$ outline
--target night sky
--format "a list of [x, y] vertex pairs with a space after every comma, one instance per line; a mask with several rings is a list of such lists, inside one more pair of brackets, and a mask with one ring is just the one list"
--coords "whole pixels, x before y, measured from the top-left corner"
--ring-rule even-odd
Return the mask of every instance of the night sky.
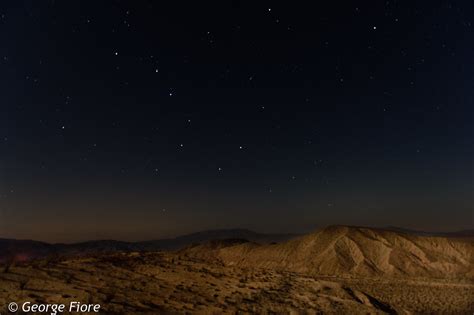
[[328, 224], [380, 226], [392, 225], [425, 230], [455, 230], [473, 228], [474, 1], [312, 1], [305, 4], [288, 1], [192, 1], [1, 1], [0, 14], [0, 237], [70, 242], [91, 239], [145, 240], [208, 229], [227, 228], [247, 228], [263, 232], [306, 232]]

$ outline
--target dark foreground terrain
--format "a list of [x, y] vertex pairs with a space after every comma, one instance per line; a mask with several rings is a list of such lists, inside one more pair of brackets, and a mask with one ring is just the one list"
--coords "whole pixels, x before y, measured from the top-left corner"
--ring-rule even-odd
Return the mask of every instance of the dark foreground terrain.
[[474, 310], [474, 246], [471, 238], [452, 238], [417, 236], [391, 231], [346, 227], [330, 227], [314, 233], [277, 244], [261, 245], [243, 240], [221, 240], [188, 247], [179, 251], [141, 252], [120, 252], [108, 254], [91, 254], [86, 256], [37, 260], [25, 263], [5, 264], [0, 270], [0, 313], [5, 313], [8, 302], [65, 303], [69, 301], [101, 304], [101, 313], [195, 313], [199, 314], [272, 313], [297, 314], [301, 313], [374, 314], [394, 313], [403, 314], [472, 314]]

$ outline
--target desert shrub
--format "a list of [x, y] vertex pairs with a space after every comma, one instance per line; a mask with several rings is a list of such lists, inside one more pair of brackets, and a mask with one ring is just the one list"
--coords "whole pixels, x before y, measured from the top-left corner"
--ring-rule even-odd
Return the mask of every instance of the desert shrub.
[[3, 265], [3, 273], [7, 273], [10, 272], [11, 269], [14, 265], [14, 261], [13, 259], [9, 259], [5, 261]]

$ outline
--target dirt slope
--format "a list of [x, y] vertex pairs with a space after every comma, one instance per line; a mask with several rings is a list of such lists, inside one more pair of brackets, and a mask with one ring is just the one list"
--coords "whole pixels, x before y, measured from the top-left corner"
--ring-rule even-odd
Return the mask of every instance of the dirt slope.
[[[443, 280], [418, 281], [382, 278], [376, 279], [355, 279], [331, 277], [318, 277], [293, 272], [253, 268], [241, 268], [183, 259], [171, 252], [152, 253], [125, 253], [103, 254], [65, 260], [37, 261], [0, 268], [0, 313], [7, 314], [6, 306], [13, 301], [19, 304], [27, 301], [40, 304], [57, 303], [68, 304], [71, 300], [83, 303], [97, 303], [101, 305], [101, 314], [472, 314], [474, 310], [474, 285]], [[216, 243], [211, 246], [229, 245]]]
[[316, 275], [352, 276], [373, 277], [385, 276], [398, 277], [419, 277], [474, 280], [474, 243], [472, 238], [456, 238], [419, 236], [391, 231], [357, 227], [337, 226], [331, 226], [311, 234], [282, 243], [273, 245], [260, 245], [253, 243], [234, 244], [220, 247], [203, 245], [185, 250], [181, 255], [201, 259], [216, 260], [228, 266], [253, 267], [292, 271]]

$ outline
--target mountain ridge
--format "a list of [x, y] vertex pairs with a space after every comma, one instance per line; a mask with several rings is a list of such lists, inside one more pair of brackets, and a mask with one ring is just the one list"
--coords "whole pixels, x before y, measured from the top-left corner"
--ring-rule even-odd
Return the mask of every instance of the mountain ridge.
[[58, 257], [92, 255], [120, 252], [176, 251], [180, 256], [207, 261], [218, 261], [224, 265], [244, 267], [277, 269], [319, 275], [344, 275], [370, 277], [389, 276], [399, 277], [408, 276], [418, 276], [436, 278], [451, 277], [458, 278], [464, 275], [470, 279], [474, 279], [474, 237], [454, 233], [447, 236], [421, 234], [415, 231], [407, 230], [340, 225], [331, 225], [304, 235], [284, 234], [264, 234], [245, 229], [209, 230], [188, 234], [174, 238], [139, 242], [129, 242], [109, 240], [92, 241], [70, 244], [51, 244], [33, 241], [0, 239], [0, 262], [22, 262], [49, 257]]
[[262, 245], [249, 242], [220, 248], [209, 249], [203, 245], [182, 251], [182, 255], [199, 259], [219, 261], [224, 265], [251, 268], [264, 268], [290, 271], [316, 275], [327, 275], [373, 277], [387, 276], [398, 277], [458, 278], [465, 277], [474, 280], [474, 238], [462, 237], [422, 236], [379, 229], [344, 226], [329, 226], [320, 230], [273, 245]]
[[217, 229], [215, 230], [207, 230], [183, 235], [172, 238], [133, 242], [110, 240], [94, 240], [67, 244], [65, 243], [50, 243], [32, 240], [21, 240], [0, 238], [0, 262], [11, 261], [25, 261], [53, 256], [76, 255], [99, 253], [142, 251], [177, 250], [195, 243], [200, 243], [212, 240], [227, 239], [243, 239], [263, 243], [280, 242], [296, 236], [296, 234], [268, 234], [260, 233], [245, 229]]

